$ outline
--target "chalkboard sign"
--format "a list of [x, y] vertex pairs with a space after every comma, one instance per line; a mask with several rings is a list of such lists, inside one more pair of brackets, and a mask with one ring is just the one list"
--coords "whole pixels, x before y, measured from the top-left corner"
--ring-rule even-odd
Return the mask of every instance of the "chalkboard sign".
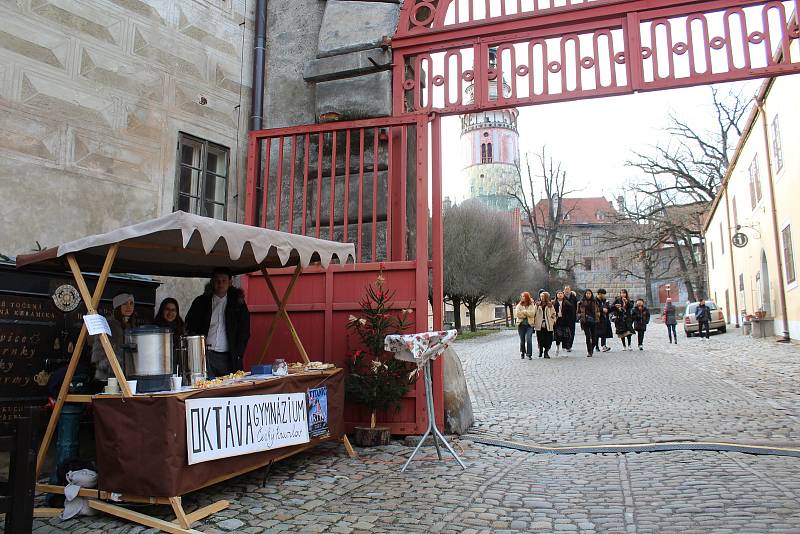
[[[47, 385], [51, 374], [68, 363], [80, 331], [85, 306], [74, 288], [74, 282], [69, 274], [56, 274], [30, 271], [17, 271], [13, 263], [0, 262], [0, 432], [7, 432], [9, 425], [28, 405], [41, 405], [47, 402]], [[158, 283], [146, 278], [138, 277], [111, 276], [97, 311], [105, 315], [112, 313], [111, 296], [122, 290], [135, 294], [137, 313], [142, 320], [151, 320], [154, 314], [155, 294]], [[87, 275], [87, 282], [91, 291], [96, 283], [97, 276]], [[88, 358], [88, 346], [84, 352]]]

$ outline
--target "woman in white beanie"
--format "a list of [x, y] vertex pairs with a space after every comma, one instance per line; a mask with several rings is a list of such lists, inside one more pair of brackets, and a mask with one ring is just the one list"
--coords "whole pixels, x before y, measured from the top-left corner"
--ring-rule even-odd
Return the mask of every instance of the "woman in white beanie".
[[[124, 342], [124, 331], [137, 325], [137, 320], [135, 312], [135, 302], [133, 294], [122, 292], [115, 295], [112, 300], [113, 313], [106, 317], [111, 333], [109, 340], [119, 361], [122, 362], [122, 346]], [[108, 360], [99, 339], [95, 337], [92, 349], [91, 361], [95, 366], [95, 380], [106, 382], [111, 372]]]

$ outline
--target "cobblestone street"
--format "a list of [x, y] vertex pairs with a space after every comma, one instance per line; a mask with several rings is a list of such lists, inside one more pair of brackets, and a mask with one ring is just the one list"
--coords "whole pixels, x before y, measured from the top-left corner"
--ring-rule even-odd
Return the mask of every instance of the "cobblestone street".
[[[398, 469], [412, 448], [399, 441], [382, 449], [360, 449], [360, 459], [349, 459], [341, 447], [330, 444], [278, 464], [262, 490], [262, 472], [244, 476], [184, 498], [188, 511], [225, 497], [232, 507], [196, 525], [202, 532], [470, 532], [563, 532], [800, 533], [800, 458], [692, 451], [628, 454], [538, 455], [474, 443], [467, 438], [454, 440], [469, 468], [463, 472], [454, 462], [416, 461], [404, 475]], [[517, 333], [509, 331], [455, 344], [467, 375], [477, 419], [472, 434], [549, 445], [646, 442], [681, 439], [710, 440], [797, 447], [800, 443], [800, 390], [800, 347], [744, 338], [736, 329], [707, 341], [681, 338], [677, 346], [667, 344], [662, 324], [650, 327], [645, 351], [621, 352], [618, 340], [611, 340], [612, 351], [587, 359], [580, 336], [571, 355], [550, 359], [519, 360]], [[62, 523], [57, 519], [37, 521], [35, 532], [143, 532], [142, 528], [99, 516]], [[166, 506], [153, 511], [167, 515]]]

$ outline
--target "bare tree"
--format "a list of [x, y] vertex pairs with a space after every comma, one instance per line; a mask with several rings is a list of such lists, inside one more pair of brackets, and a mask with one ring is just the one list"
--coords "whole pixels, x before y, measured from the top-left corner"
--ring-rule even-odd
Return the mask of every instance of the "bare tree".
[[498, 304], [503, 304], [505, 312], [505, 326], [511, 326], [515, 321], [513, 310], [519, 299], [521, 292], [527, 291], [535, 295], [537, 288], [549, 287], [547, 274], [541, 265], [525, 258], [525, 251], [520, 249], [521, 261], [515, 262], [513, 272], [510, 272], [508, 278], [500, 284], [493, 296]]
[[478, 201], [473, 199], [448, 209], [444, 215], [444, 292], [454, 307], [456, 328], [460, 329], [460, 305], [465, 305], [470, 312], [470, 329], [474, 332], [477, 328], [475, 313], [480, 304], [498, 294], [508, 278], [518, 276], [525, 258], [520, 252], [519, 241], [508, 214], [488, 209]]
[[705, 208], [715, 198], [727, 170], [736, 143], [742, 132], [741, 124], [749, 108], [749, 103], [740, 91], [731, 91], [722, 97], [717, 88], [711, 88], [711, 104], [715, 120], [715, 127], [705, 131], [695, 128], [687, 121], [673, 114], [669, 115], [669, 125], [664, 129], [668, 141], [663, 145], [654, 146], [649, 153], [636, 152], [628, 165], [643, 171], [644, 177], [629, 187], [630, 193], [643, 200], [634, 211], [628, 210], [628, 216], [637, 223], [636, 232], [642, 231], [642, 224], [647, 223], [654, 230], [653, 237], [658, 237], [659, 246], [672, 248], [688, 293], [693, 300], [706, 295], [706, 267], [705, 248], [702, 233], [702, 219]]
[[[576, 191], [567, 189], [567, 173], [560, 162], [555, 162], [552, 157], [547, 156], [546, 147], [542, 147], [541, 152], [536, 154], [538, 175], [533, 173], [531, 166], [530, 155], [525, 156], [525, 175], [523, 175], [521, 165], [517, 164], [517, 182], [509, 193], [519, 203], [522, 215], [531, 227], [531, 233], [524, 242], [533, 259], [545, 268], [549, 277], [556, 277], [562, 272], [567, 272], [560, 264], [566, 245], [566, 240], [561, 233], [563, 222], [574, 208], [565, 209], [563, 199]], [[543, 195], [539, 201], [536, 200], [536, 193], [543, 190]]]

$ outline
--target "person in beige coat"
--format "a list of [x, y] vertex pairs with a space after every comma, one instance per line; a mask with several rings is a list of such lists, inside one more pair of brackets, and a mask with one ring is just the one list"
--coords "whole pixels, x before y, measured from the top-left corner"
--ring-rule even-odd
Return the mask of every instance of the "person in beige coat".
[[549, 352], [553, 342], [553, 333], [557, 317], [555, 308], [548, 292], [543, 292], [540, 296], [540, 300], [535, 305], [535, 311], [533, 325], [536, 333], [539, 350], [539, 357], [550, 359]]
[[520, 297], [520, 301], [515, 308], [515, 316], [518, 322], [518, 332], [520, 339], [520, 351], [522, 360], [527, 355], [528, 359], [532, 359], [532, 338], [536, 307], [529, 292], [523, 292]]

